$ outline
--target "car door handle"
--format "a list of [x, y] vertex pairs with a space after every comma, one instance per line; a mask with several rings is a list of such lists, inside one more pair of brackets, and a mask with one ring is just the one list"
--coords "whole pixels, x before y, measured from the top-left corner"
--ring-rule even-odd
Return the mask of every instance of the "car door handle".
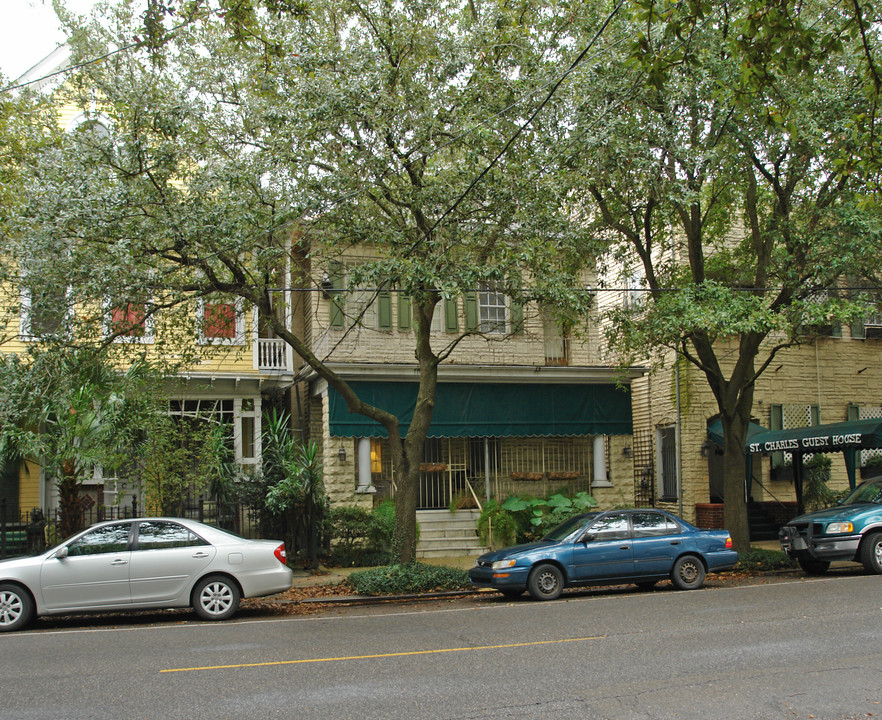
[[117, 558], [111, 562], [112, 567], [113, 566], [119, 566], [126, 565], [127, 561], [126, 560], [121, 558]]
[[625, 546], [620, 546], [619, 550], [626, 550], [630, 549], [630, 546], [628, 545], [623, 545]]
[[192, 557], [199, 559], [205, 558], [209, 557], [208, 553], [200, 551], [201, 552], [198, 552], [194, 553]]
[[676, 540], [672, 541], [669, 543], [673, 546], [679, 545], [680, 543], [680, 541]]

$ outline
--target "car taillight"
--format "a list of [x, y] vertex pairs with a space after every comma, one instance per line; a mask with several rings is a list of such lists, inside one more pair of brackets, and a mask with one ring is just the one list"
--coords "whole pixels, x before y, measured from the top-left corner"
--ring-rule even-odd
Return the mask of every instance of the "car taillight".
[[733, 545], [733, 542], [731, 537], [727, 537], [725, 544], [725, 549], [732, 549]]
[[287, 556], [285, 547], [284, 543], [281, 544], [275, 549], [274, 554], [275, 556], [282, 564], [287, 565]]

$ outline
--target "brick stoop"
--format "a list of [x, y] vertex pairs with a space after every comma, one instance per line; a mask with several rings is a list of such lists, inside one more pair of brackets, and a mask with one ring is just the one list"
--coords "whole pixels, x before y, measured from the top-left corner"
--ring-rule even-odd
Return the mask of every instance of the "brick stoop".
[[417, 559], [438, 558], [446, 558], [464, 556], [474, 557], [487, 552], [489, 548], [481, 545], [477, 534], [476, 525], [480, 513], [476, 510], [458, 510], [452, 513], [447, 509], [441, 510], [421, 510], [417, 512], [417, 520], [420, 530], [420, 537], [416, 551]]

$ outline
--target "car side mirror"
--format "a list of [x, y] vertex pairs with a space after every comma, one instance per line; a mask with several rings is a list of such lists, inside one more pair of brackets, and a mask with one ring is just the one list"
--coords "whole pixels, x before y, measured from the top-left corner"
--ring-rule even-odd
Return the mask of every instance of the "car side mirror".
[[59, 560], [68, 557], [68, 546], [63, 546], [56, 551], [54, 557]]
[[596, 539], [596, 534], [591, 532], [585, 532], [580, 539], [580, 541], [586, 544], [590, 543]]

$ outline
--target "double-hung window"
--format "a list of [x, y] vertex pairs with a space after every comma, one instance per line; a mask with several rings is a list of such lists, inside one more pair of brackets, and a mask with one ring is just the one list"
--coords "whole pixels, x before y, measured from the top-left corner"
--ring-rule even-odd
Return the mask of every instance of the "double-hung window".
[[481, 286], [477, 292], [479, 331], [483, 333], [506, 333], [508, 316], [506, 295], [491, 286]]
[[244, 311], [241, 299], [229, 299], [207, 298], [200, 301], [198, 311], [197, 326], [199, 343], [205, 345], [239, 345], [244, 344]]

